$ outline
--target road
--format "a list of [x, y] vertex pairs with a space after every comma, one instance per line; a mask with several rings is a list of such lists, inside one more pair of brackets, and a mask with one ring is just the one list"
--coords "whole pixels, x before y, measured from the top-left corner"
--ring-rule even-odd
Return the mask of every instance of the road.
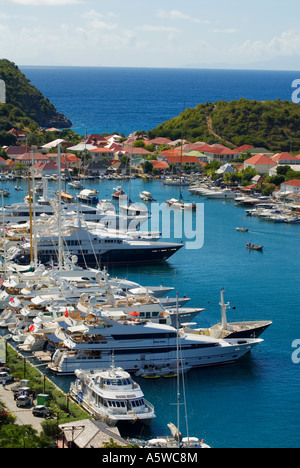
[[10, 388], [16, 386], [15, 382], [11, 384], [7, 384], [4, 389], [1, 383], [0, 386], [0, 401], [6, 405], [6, 409], [16, 417], [17, 419], [16, 423], [20, 425], [30, 425], [36, 430], [37, 430], [39, 434], [42, 430], [41, 423], [45, 419], [33, 416], [32, 411], [32, 407], [21, 408], [17, 408], [13, 393]]

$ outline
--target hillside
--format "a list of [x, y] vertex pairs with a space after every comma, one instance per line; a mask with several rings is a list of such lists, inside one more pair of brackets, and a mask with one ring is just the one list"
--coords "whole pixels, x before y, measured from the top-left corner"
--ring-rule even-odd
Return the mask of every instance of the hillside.
[[233, 147], [248, 144], [259, 147], [264, 147], [276, 152], [291, 151], [300, 151], [300, 106], [292, 102], [279, 100], [259, 102], [242, 99], [237, 101], [200, 104], [193, 109], [189, 108], [177, 117], [165, 122], [148, 132], [150, 139], [162, 136], [175, 140], [183, 137], [191, 142], [198, 141], [204, 141], [208, 143], [224, 143]]
[[34, 87], [26, 77], [18, 68], [15, 64], [3, 58], [0, 62], [0, 79], [4, 80], [6, 84], [6, 105], [1, 105], [0, 119], [5, 118], [11, 124], [15, 125], [22, 121], [26, 117], [34, 121], [41, 127], [47, 127], [70, 128], [72, 125], [71, 121], [57, 111], [51, 102], [43, 96], [41, 92]]

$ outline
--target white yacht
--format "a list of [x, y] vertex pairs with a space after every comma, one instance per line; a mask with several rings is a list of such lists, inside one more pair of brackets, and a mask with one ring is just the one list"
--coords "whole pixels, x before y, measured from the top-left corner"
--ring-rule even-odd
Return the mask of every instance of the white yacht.
[[214, 189], [210, 190], [207, 190], [204, 194], [206, 198], [213, 199], [232, 200], [236, 199], [238, 195], [237, 194], [236, 192], [230, 189], [218, 189], [212, 190]]
[[67, 331], [68, 335], [64, 341], [63, 347], [56, 349], [48, 368], [56, 374], [65, 375], [72, 375], [78, 367], [84, 370], [98, 369], [105, 370], [110, 366], [112, 353], [114, 352], [116, 365], [121, 367], [125, 370], [135, 372], [146, 365], [159, 366], [174, 365], [177, 361], [177, 339], [184, 358], [184, 366], [193, 368], [231, 363], [236, 361], [247, 353], [255, 346], [261, 343], [262, 339], [216, 339], [206, 336], [187, 334], [182, 331], [167, 325], [156, 324], [149, 322], [117, 322], [106, 317], [100, 313], [95, 313], [95, 321], [84, 322], [81, 327], [76, 327], [76, 335], [72, 336], [72, 328]]
[[145, 425], [150, 425], [156, 416], [153, 406], [145, 400], [144, 395], [139, 385], [133, 381], [129, 373], [112, 365], [110, 369], [101, 371], [95, 370], [88, 372], [79, 369], [75, 370], [76, 380], [70, 387], [70, 394], [73, 399], [82, 406], [97, 420], [101, 420], [110, 426], [115, 426], [121, 422], [133, 424], [139, 422]]
[[140, 199], [146, 202], [152, 201], [156, 201], [155, 200], [151, 192], [146, 191], [142, 191], [140, 194]]
[[[78, 259], [78, 265], [84, 267], [88, 266], [94, 268], [103, 265], [114, 265], [163, 262], [165, 261], [183, 247], [183, 244], [179, 244], [163, 242], [153, 242], [146, 240], [137, 240], [125, 234], [114, 235], [107, 233], [101, 229], [93, 229], [89, 230], [80, 226], [68, 225], [62, 233], [64, 253], [72, 256], [76, 255]], [[39, 237], [37, 248], [39, 261], [44, 264], [58, 261], [58, 249], [59, 241], [57, 231], [53, 225], [54, 232], [51, 234], [49, 225], [48, 234]], [[24, 242], [13, 254], [9, 260], [17, 263], [21, 265], [28, 265], [31, 259], [30, 250], [31, 250], [30, 243]]]
[[197, 206], [195, 202], [189, 203], [190, 202], [186, 202], [180, 199], [176, 199], [172, 198], [167, 200], [166, 199], [166, 204], [170, 207], [174, 208], [178, 208], [182, 210], [186, 210], [195, 211], [197, 210]]
[[77, 198], [80, 202], [85, 203], [92, 205], [97, 205], [99, 202], [98, 193], [100, 193], [96, 190], [92, 189], [83, 189], [77, 196]]

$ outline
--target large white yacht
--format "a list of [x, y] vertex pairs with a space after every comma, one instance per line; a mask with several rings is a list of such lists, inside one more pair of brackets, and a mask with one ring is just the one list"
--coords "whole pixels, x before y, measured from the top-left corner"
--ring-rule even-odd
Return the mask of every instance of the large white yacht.
[[110, 426], [116, 426], [119, 422], [134, 424], [139, 422], [145, 425], [150, 425], [155, 417], [154, 407], [150, 403], [146, 401], [140, 386], [132, 380], [130, 374], [123, 370], [112, 365], [110, 369], [101, 371], [95, 370], [88, 372], [78, 369], [74, 371], [77, 378], [70, 386], [70, 394], [73, 399], [87, 410], [95, 419], [103, 421]]
[[[155, 242], [144, 240], [136, 240], [130, 236], [125, 234], [110, 234], [100, 229], [89, 229], [75, 224], [66, 226], [62, 232], [64, 252], [69, 255], [76, 255], [78, 259], [78, 265], [84, 267], [88, 266], [92, 268], [108, 265], [114, 265], [163, 262], [165, 261], [183, 247], [183, 244], [170, 243], [164, 242]], [[50, 226], [48, 226], [48, 233], [38, 237], [37, 249], [39, 262], [45, 264], [58, 261], [58, 251], [59, 239], [57, 231], [57, 226], [53, 228], [53, 233], [50, 232]], [[15, 251], [9, 260], [17, 263], [21, 265], [29, 265], [31, 258], [31, 248], [30, 243], [24, 243], [20, 248]]]
[[49, 365], [50, 370], [57, 374], [63, 375], [74, 374], [75, 370], [79, 368], [83, 370], [99, 369], [104, 370], [110, 366], [112, 353], [114, 352], [116, 365], [121, 367], [125, 370], [135, 372], [146, 365], [159, 366], [174, 365], [177, 361], [177, 341], [184, 357], [184, 366], [193, 368], [231, 363], [242, 357], [263, 340], [259, 339], [216, 339], [207, 336], [188, 334], [171, 326], [148, 322], [117, 322], [104, 316], [100, 313], [96, 313], [94, 321], [84, 322], [74, 330], [70, 327], [62, 346], [56, 350]]

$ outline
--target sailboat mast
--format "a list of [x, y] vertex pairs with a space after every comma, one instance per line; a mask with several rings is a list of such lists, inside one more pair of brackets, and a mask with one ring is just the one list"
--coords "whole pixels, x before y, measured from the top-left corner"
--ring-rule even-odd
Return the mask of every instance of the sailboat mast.
[[61, 220], [61, 200], [62, 202], [61, 193], [61, 147], [59, 143], [58, 148], [58, 236], [59, 240], [58, 247], [58, 263], [59, 271], [61, 271], [62, 267], [63, 247], [62, 243]]
[[176, 350], [177, 370], [177, 417], [178, 443], [178, 448], [180, 448], [180, 435], [179, 437], [180, 431], [180, 379], [179, 358], [179, 317], [178, 296], [178, 291], [176, 294], [176, 325], [177, 333]]

